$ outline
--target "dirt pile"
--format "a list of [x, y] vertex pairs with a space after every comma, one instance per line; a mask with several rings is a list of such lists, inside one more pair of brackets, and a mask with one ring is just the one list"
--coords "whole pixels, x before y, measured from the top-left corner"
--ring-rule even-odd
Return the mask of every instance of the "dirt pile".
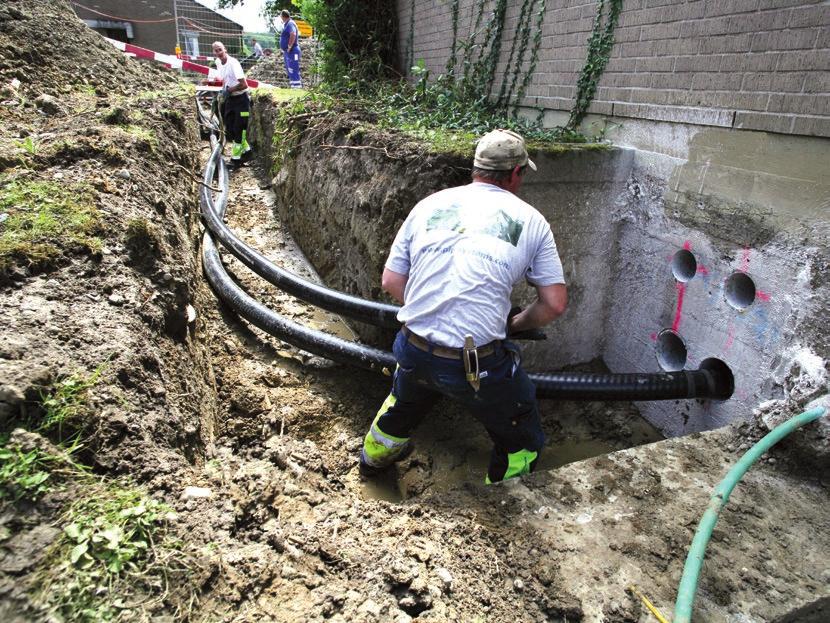
[[[211, 366], [202, 346], [194, 339], [202, 320], [191, 316], [206, 294], [199, 278], [196, 249], [199, 234], [196, 189], [192, 176], [199, 147], [187, 91], [174, 74], [129, 60], [83, 25], [64, 2], [28, 0], [4, 3], [0, 10], [0, 255], [0, 308], [5, 324], [0, 340], [0, 421], [4, 442], [11, 430], [22, 426], [68, 445], [79, 433], [82, 447], [73, 458], [109, 475], [124, 474], [166, 490], [174, 486], [169, 476], [198, 458], [210, 435], [215, 408]], [[35, 619], [38, 608], [27, 602], [38, 560], [56, 544], [60, 529], [47, 540], [42, 526], [55, 524], [69, 502], [93, 490], [81, 477], [67, 476], [62, 488], [47, 486], [76, 471], [67, 463], [43, 485], [49, 491], [38, 504], [2, 502], [3, 546], [0, 565], [0, 591], [4, 605]], [[10, 467], [16, 454], [4, 455], [4, 467]], [[31, 35], [50, 32], [48, 40]], [[13, 560], [29, 560], [21, 568]]]

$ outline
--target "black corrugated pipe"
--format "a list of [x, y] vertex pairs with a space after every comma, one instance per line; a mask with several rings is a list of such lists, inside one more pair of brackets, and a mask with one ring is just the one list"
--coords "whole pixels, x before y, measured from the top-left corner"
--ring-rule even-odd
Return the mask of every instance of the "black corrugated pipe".
[[[702, 398], [725, 399], [730, 397], [734, 388], [732, 372], [720, 360], [706, 359], [696, 371], [620, 374], [563, 373], [529, 374], [536, 387], [538, 398], [566, 400], [648, 401]], [[307, 351], [339, 362], [389, 374], [396, 364], [394, 357], [391, 353], [309, 329], [282, 317], [249, 296], [230, 278], [222, 265], [218, 252], [209, 232], [206, 231], [203, 242], [203, 263], [207, 278], [221, 300], [248, 321], [266, 332]], [[217, 144], [205, 169], [204, 181], [207, 186], [213, 180], [215, 168], [218, 162], [222, 189], [215, 204], [208, 188], [203, 188], [201, 195], [202, 214], [211, 215], [220, 223], [225, 210], [228, 190], [228, 176]]]
[[[202, 214], [207, 226], [227, 250], [258, 275], [287, 293], [326, 310], [375, 325], [387, 328], [399, 328], [400, 324], [396, 317], [399, 310], [398, 306], [369, 301], [333, 290], [324, 286], [305, 280], [275, 265], [262, 255], [244, 243], [222, 222], [222, 218], [215, 211], [211, 210], [210, 188], [203, 186], [201, 190], [202, 202]], [[210, 160], [218, 159], [220, 146], [216, 146]], [[210, 181], [206, 177], [206, 185]]]

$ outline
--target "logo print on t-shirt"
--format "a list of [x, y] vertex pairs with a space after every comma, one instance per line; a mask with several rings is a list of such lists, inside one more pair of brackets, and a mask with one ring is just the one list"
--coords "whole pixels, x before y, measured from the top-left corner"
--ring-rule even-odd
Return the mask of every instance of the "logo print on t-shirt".
[[445, 230], [454, 231], [463, 234], [480, 234], [495, 237], [508, 243], [515, 247], [517, 246], [523, 230], [523, 221], [514, 220], [507, 213], [500, 209], [494, 210], [492, 214], [483, 218], [480, 214], [474, 219], [462, 217], [458, 204], [445, 208], [439, 208], [434, 211], [427, 220], [426, 231], [437, 230]]

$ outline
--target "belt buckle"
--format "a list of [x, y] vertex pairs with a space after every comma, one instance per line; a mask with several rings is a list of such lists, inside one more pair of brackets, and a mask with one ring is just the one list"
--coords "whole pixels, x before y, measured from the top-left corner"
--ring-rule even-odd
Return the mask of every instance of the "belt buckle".
[[478, 354], [472, 335], [466, 335], [462, 354], [464, 361], [466, 379], [477, 393], [480, 387], [480, 372]]

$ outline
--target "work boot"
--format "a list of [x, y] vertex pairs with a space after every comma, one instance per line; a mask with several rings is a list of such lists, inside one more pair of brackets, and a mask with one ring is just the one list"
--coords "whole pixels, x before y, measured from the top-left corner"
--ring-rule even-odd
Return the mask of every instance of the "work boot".
[[388, 470], [395, 463], [401, 462], [411, 455], [414, 449], [414, 445], [410, 440], [403, 448], [390, 464], [380, 467], [373, 466], [364, 461], [363, 453], [360, 454], [359, 467], [359, 471], [360, 475], [366, 478], [372, 478]]

